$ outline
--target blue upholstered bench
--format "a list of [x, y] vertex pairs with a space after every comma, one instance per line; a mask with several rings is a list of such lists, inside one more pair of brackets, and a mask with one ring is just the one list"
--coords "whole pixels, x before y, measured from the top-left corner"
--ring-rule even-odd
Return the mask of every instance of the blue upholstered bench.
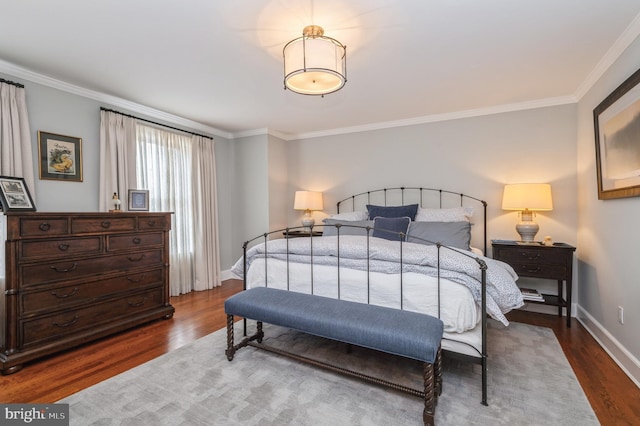
[[[261, 342], [264, 336], [262, 326], [263, 322], [342, 342], [372, 349], [421, 361], [424, 363], [424, 392], [419, 392], [409, 389], [408, 392], [424, 397], [425, 405], [423, 419], [425, 424], [434, 424], [434, 412], [438, 397], [442, 390], [441, 341], [443, 333], [443, 324], [441, 320], [424, 314], [288, 291], [262, 287], [245, 290], [225, 300], [225, 312], [227, 316], [227, 357], [231, 362], [236, 351], [254, 341]], [[234, 316], [257, 320], [257, 331], [254, 335], [246, 337], [238, 344], [234, 346]], [[347, 374], [390, 386], [396, 389], [407, 391], [401, 386], [378, 379], [347, 371]], [[313, 361], [314, 365], [320, 365], [345, 374], [344, 369]], [[306, 360], [298, 355], [295, 359]], [[274, 352], [287, 354], [280, 350]]]

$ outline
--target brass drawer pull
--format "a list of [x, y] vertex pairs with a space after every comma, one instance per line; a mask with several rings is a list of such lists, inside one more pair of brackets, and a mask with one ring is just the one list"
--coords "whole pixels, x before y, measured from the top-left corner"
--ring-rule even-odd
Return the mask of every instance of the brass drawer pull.
[[79, 315], [75, 315], [73, 319], [70, 321], [66, 323], [63, 323], [61, 324], [55, 321], [54, 320], [52, 324], [58, 327], [60, 327], [62, 328], [70, 326], [76, 323], [79, 317], [77, 316]]
[[149, 220], [148, 222], [148, 226], [150, 227], [154, 227], [156, 225], [156, 221], [154, 220]]
[[102, 221], [101, 224], [102, 227], [106, 229], [110, 228], [111, 224], [111, 222], [109, 221]]
[[53, 265], [49, 267], [57, 272], [63, 273], [70, 272], [76, 269], [78, 265], [78, 264], [74, 262], [70, 268], [64, 269], [59, 269], [54, 265]]
[[51, 292], [52, 295], [58, 298], [65, 298], [70, 297], [76, 294], [78, 290], [78, 287], [74, 287], [71, 293], [65, 294], [58, 294], [55, 290]]
[[127, 302], [130, 307], [138, 307], [143, 305], [146, 303], [147, 297], [143, 297], [142, 301], [136, 303], [128, 301]]
[[146, 276], [146, 274], [144, 274], [139, 278], [141, 279], [136, 279], [129, 277], [127, 277], [127, 280], [134, 283], [139, 283], [145, 280]]
[[132, 262], [137, 262], [142, 260], [146, 256], [143, 254], [138, 258], [134, 258], [130, 256], [128, 256], [128, 260]]
[[535, 255], [530, 254], [530, 253], [523, 252], [522, 251], [521, 256], [525, 257], [529, 260], [535, 260], [539, 258], [540, 257], [540, 253], [536, 253]]
[[67, 251], [71, 245], [62, 243], [63, 244], [59, 244], [58, 249], [61, 251]]
[[140, 244], [142, 240], [138, 237], [134, 237], [132, 241], [135, 244]]
[[44, 222], [39, 225], [39, 229], [46, 232], [47, 231], [51, 228], [51, 225], [48, 223]]

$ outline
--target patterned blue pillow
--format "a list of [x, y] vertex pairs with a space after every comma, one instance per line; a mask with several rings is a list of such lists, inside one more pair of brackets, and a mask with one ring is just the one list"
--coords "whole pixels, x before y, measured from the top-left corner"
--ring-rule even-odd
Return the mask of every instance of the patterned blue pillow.
[[393, 218], [375, 217], [373, 223], [373, 232], [372, 236], [394, 241], [404, 241], [411, 221], [410, 217], [399, 217]]
[[374, 219], [377, 217], [393, 218], [404, 217], [409, 217], [412, 222], [414, 220], [418, 210], [418, 204], [410, 204], [412, 205], [394, 206], [386, 206], [368, 205], [366, 206], [369, 214], [369, 219]]

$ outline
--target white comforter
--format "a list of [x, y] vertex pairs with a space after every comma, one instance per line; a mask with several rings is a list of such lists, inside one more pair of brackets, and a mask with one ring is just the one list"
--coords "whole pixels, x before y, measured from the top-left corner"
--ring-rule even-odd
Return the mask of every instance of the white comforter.
[[[345, 235], [339, 238], [335, 237], [302, 238], [270, 240], [267, 244], [259, 244], [247, 250], [247, 269], [255, 259], [271, 258], [298, 264], [307, 264], [337, 266], [350, 269], [388, 274], [400, 274], [400, 261], [402, 257], [402, 273], [420, 274], [434, 277], [438, 276], [438, 256], [440, 265], [440, 277], [466, 286], [470, 291], [477, 304], [481, 302], [481, 271], [476, 258], [483, 260], [487, 266], [487, 313], [507, 326], [509, 322], [503, 314], [523, 305], [522, 296], [515, 282], [517, 275], [510, 266], [502, 262], [474, 254], [466, 251], [462, 252], [441, 247], [439, 257], [437, 247], [411, 243], [402, 243], [371, 237], [367, 246], [366, 237]], [[232, 268], [232, 272], [238, 276], [243, 277], [243, 261], [241, 257]]]

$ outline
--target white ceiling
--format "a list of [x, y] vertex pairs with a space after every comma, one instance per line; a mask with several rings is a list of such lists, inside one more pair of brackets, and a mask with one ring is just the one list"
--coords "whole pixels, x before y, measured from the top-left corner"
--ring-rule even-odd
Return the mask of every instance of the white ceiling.
[[[75, 0], [0, 0], [0, 71], [25, 70], [32, 73], [181, 117], [234, 136], [267, 130], [286, 137], [316, 135], [325, 132], [372, 128], [400, 123], [422, 122], [477, 114], [575, 102], [640, 31], [640, 0], [320, 0], [316, 1], [272, 0], [121, 0], [99, 1]], [[323, 26], [326, 34], [347, 45], [347, 83], [342, 90], [323, 98], [299, 95], [283, 89], [282, 48], [286, 42], [300, 35], [303, 27], [312, 23]]]

